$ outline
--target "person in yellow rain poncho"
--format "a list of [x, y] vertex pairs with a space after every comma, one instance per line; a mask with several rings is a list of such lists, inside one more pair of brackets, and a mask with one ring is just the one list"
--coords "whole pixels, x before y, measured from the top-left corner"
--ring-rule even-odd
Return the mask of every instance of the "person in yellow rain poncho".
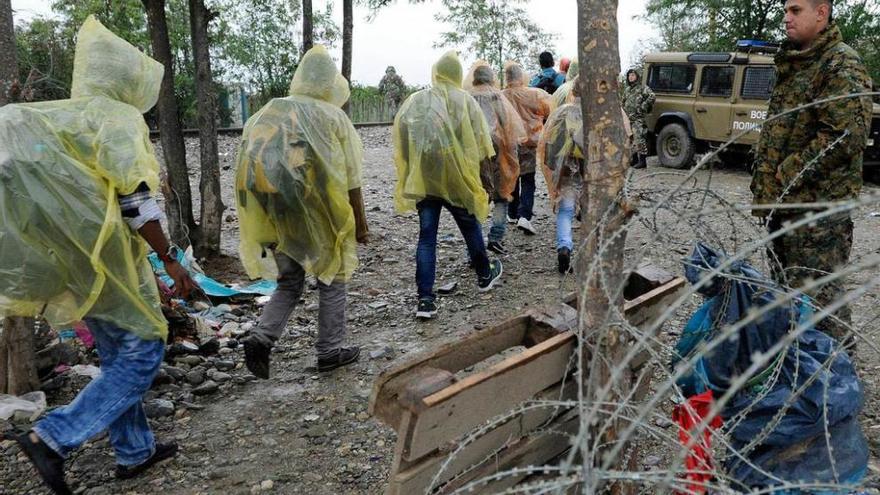
[[484, 185], [494, 204], [491, 227], [488, 236], [487, 249], [498, 254], [507, 254], [503, 242], [506, 229], [507, 210], [519, 176], [519, 166], [518, 147], [527, 139], [522, 120], [516, 110], [498, 88], [493, 69], [487, 62], [480, 60], [473, 65], [465, 81], [465, 87], [478, 103], [489, 127], [495, 152], [495, 156], [490, 160], [483, 162], [482, 176]]
[[491, 133], [479, 105], [462, 87], [462, 65], [456, 52], [447, 52], [434, 64], [431, 88], [414, 93], [405, 101], [397, 115], [392, 132], [398, 181], [395, 190], [395, 204], [399, 212], [418, 210], [420, 223], [419, 239], [416, 256], [416, 279], [419, 299], [416, 311], [416, 318], [427, 319], [436, 317], [437, 309], [433, 287], [435, 282], [437, 237], [441, 210], [445, 208], [452, 214], [465, 240], [471, 262], [477, 272], [479, 291], [488, 291], [499, 281], [503, 270], [500, 260], [489, 261], [479, 223], [488, 216], [488, 195], [481, 184], [480, 163], [494, 155]]
[[563, 274], [569, 273], [571, 256], [573, 248], [572, 223], [576, 213], [578, 200], [582, 189], [585, 160], [582, 114], [578, 85], [572, 85], [573, 100], [554, 110], [547, 121], [537, 151], [537, 161], [541, 166], [547, 184], [550, 197], [557, 214], [557, 255], [559, 272]]
[[[246, 122], [236, 170], [236, 197], [241, 229], [240, 257], [250, 277], [277, 277], [278, 288], [265, 308], [258, 325], [244, 341], [246, 363], [251, 372], [262, 378], [269, 378], [269, 359], [271, 348], [281, 335], [294, 308], [303, 293], [306, 272], [317, 277], [320, 294], [316, 348], [319, 371], [328, 371], [355, 362], [359, 356], [359, 347], [342, 347], [346, 334], [346, 284], [357, 267], [356, 241], [367, 243], [367, 230], [361, 193], [362, 146], [359, 136], [341, 106], [349, 99], [349, 87], [324, 46], [316, 45], [304, 55], [294, 75], [290, 88], [290, 96], [272, 100]], [[274, 251], [274, 259], [265, 254]]]
[[533, 217], [536, 165], [536, 149], [542, 133], [544, 124], [550, 113], [550, 96], [541, 89], [528, 87], [525, 73], [520, 65], [514, 62], [508, 62], [505, 67], [504, 75], [506, 84], [504, 94], [516, 110], [523, 122], [527, 137], [525, 142], [519, 147], [518, 154], [520, 169], [520, 175], [516, 183], [508, 209], [507, 215], [510, 222], [516, 222], [518, 228], [531, 235], [537, 233], [531, 222]]
[[116, 455], [118, 477], [127, 478], [176, 453], [176, 444], [156, 444], [141, 403], [162, 363], [167, 333], [155, 280], [147, 260], [147, 242], [161, 257], [178, 293], [185, 296], [196, 285], [176, 260], [176, 249], [170, 246], [160, 226], [161, 211], [150, 193], [158, 189], [159, 171], [142, 114], [153, 106], [158, 97], [164, 68], [89, 17], [78, 32], [70, 100], [10, 105], [0, 108], [0, 309], [4, 316], [43, 316], [54, 328], [62, 328], [84, 318], [95, 338], [102, 372], [67, 406], [51, 411], [26, 434], [13, 436], [48, 485], [57, 493], [71, 493], [64, 480], [63, 460], [79, 446], [107, 429]]

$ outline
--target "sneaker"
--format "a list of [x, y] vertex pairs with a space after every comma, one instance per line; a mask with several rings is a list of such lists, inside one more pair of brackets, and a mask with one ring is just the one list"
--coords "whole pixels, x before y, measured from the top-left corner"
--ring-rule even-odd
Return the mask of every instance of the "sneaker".
[[73, 493], [65, 482], [63, 469], [64, 459], [40, 439], [35, 442], [31, 437], [32, 432], [18, 434], [7, 432], [2, 436], [6, 439], [15, 441], [36, 469], [45, 484], [55, 493], [59, 495], [69, 495]]
[[487, 244], [488, 250], [501, 255], [507, 254], [507, 251], [502, 243], [496, 241], [492, 241]]
[[532, 224], [529, 220], [522, 216], [517, 223], [517, 227], [522, 230], [527, 234], [532, 235], [536, 235], [536, 231]]
[[318, 359], [317, 368], [319, 372], [328, 372], [343, 366], [351, 364], [358, 361], [360, 353], [360, 347], [353, 347], [351, 348], [341, 348], [335, 353], [328, 357], [320, 358]]
[[416, 314], [416, 318], [423, 319], [431, 319], [435, 317], [437, 313], [437, 306], [434, 300], [428, 298], [419, 300], [417, 307]]
[[507, 223], [510, 224], [515, 224], [518, 222], [518, 218], [513, 218], [509, 216], [507, 216]]
[[245, 363], [249, 371], [259, 378], [264, 379], [269, 379], [269, 372], [271, 345], [265, 343], [252, 335], [244, 340]]
[[557, 258], [558, 262], [558, 270], [560, 274], [572, 273], [572, 269], [570, 264], [571, 260], [571, 249], [563, 247], [558, 249], [558, 254]]
[[130, 466], [117, 465], [115, 472], [116, 479], [130, 479], [135, 477], [147, 470], [150, 467], [164, 460], [174, 457], [178, 451], [178, 445], [174, 442], [162, 444], [157, 443], [153, 455], [145, 461], [138, 465]]
[[490, 274], [487, 278], [478, 278], [478, 288], [479, 292], [486, 292], [490, 290], [499, 282], [503, 272], [503, 267], [501, 261], [496, 259], [490, 262]]

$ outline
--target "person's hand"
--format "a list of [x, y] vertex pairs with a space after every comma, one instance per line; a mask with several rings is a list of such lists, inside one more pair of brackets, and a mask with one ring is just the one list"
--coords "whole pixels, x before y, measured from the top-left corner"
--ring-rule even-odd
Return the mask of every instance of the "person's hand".
[[165, 262], [165, 272], [171, 277], [174, 282], [174, 296], [189, 299], [192, 292], [198, 289], [198, 285], [190, 276], [186, 269], [177, 261]]

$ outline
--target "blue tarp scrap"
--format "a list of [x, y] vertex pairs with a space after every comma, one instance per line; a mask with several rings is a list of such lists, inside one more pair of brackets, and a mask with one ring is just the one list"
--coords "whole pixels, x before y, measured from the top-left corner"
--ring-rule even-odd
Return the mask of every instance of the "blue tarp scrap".
[[[832, 483], [856, 485], [866, 474], [869, 448], [857, 418], [863, 404], [863, 390], [849, 356], [844, 351], [831, 358], [838, 345], [830, 336], [810, 326], [763, 369], [750, 378], [749, 385], [738, 391], [721, 413], [725, 420], [743, 414], [737, 423], [725, 425], [733, 450], [740, 451], [758, 437], [764, 439], [747, 453], [748, 463], [732, 454], [726, 464], [727, 473], [746, 489], [778, 486], [780, 482], [764, 474], [762, 469], [776, 478], [795, 483]], [[752, 365], [752, 355], [766, 352], [800, 324], [809, 320], [813, 314], [808, 298], [801, 295], [773, 309], [765, 308], [759, 318], [744, 326], [731, 338], [725, 339], [698, 359], [677, 382], [686, 397], [710, 389], [719, 397], [727, 391], [731, 383]], [[672, 361], [672, 367], [691, 358], [703, 342], [710, 342], [727, 328], [745, 318], [752, 309], [771, 305], [784, 290], [747, 263], [738, 260], [698, 291], [708, 298], [686, 324]], [[697, 283], [726, 261], [726, 255], [699, 242], [685, 264], [685, 274], [692, 285]], [[789, 490], [783, 493], [845, 494], [851, 491]], [[769, 433], [764, 431], [788, 401], [788, 410]], [[830, 431], [830, 449], [838, 476], [835, 480], [825, 434], [826, 422]], [[816, 378], [801, 394], [793, 395], [812, 377]]]
[[[233, 286], [223, 284], [207, 276], [191, 269], [190, 264], [184, 253], [179, 251], [178, 260], [189, 272], [192, 277], [204, 291], [208, 296], [217, 297], [231, 297], [239, 295], [262, 295], [267, 296], [273, 294], [277, 288], [277, 282], [263, 280], [244, 286], [233, 285]], [[169, 287], [173, 287], [174, 282], [171, 278], [165, 271], [163, 263], [159, 259], [157, 254], [154, 252], [147, 255], [152, 266], [154, 273]]]

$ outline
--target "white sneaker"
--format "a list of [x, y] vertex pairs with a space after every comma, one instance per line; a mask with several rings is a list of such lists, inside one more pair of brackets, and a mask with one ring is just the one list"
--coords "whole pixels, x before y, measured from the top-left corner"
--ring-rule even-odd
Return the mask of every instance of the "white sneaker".
[[517, 223], [517, 219], [514, 219], [508, 216], [507, 217], [507, 223], [510, 224], [515, 224]]
[[536, 235], [536, 231], [532, 224], [527, 218], [521, 217], [517, 223], [517, 227], [522, 230], [526, 233], [530, 235]]

